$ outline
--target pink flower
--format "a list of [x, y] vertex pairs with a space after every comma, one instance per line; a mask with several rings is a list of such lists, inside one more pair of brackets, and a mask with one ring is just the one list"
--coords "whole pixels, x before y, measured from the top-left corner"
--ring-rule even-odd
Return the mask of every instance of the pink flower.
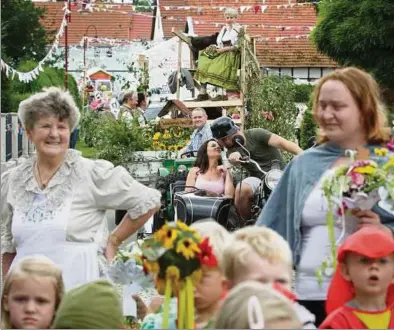
[[394, 138], [393, 136], [387, 144], [386, 143], [386, 148], [390, 150], [392, 152], [394, 152]]
[[365, 182], [365, 179], [363, 175], [359, 173], [351, 172], [351, 183], [358, 186], [362, 186]]
[[349, 209], [346, 203], [344, 202], [342, 202], [342, 209], [341, 207], [339, 209], [338, 207], [337, 213], [339, 216], [343, 216], [342, 210], [343, 207], [344, 212], [347, 213], [345, 212]]

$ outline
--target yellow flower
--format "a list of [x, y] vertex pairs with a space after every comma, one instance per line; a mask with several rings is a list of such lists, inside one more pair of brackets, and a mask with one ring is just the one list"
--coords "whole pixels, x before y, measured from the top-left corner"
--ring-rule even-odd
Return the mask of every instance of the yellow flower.
[[163, 247], [169, 249], [173, 247], [173, 244], [178, 235], [178, 231], [174, 228], [171, 227], [167, 225], [164, 225], [163, 227], [156, 232], [155, 232], [153, 237], [155, 241], [162, 242]]
[[195, 257], [195, 254], [200, 252], [200, 249], [196, 243], [190, 238], [183, 238], [177, 243], [176, 250], [177, 253], [180, 253], [188, 260]]
[[196, 232], [195, 231], [195, 230], [180, 220], [179, 219], [176, 223], [177, 227], [182, 231]]
[[368, 166], [359, 167], [355, 169], [354, 168], [354, 172], [362, 174], [374, 174], [376, 172], [376, 168], [370, 165], [366, 165]]
[[194, 271], [190, 276], [191, 279], [194, 286], [195, 286], [201, 281], [203, 274], [203, 273], [202, 269], [198, 269]]
[[166, 279], [168, 280], [172, 280], [174, 282], [178, 282], [180, 278], [180, 271], [178, 267], [171, 265], [173, 266], [169, 266], [166, 270]]
[[160, 136], [161, 136], [160, 132], [156, 132], [153, 137], [154, 142], [155, 141], [159, 140]]
[[169, 133], [167, 132], [169, 131], [165, 131], [165, 133], [163, 135], [163, 139], [169, 139], [171, 137]]
[[375, 147], [374, 152], [377, 156], [386, 156], [388, 153], [388, 149], [386, 148], [376, 148]]
[[154, 261], [149, 261], [145, 260], [143, 264], [143, 267], [147, 273], [158, 273], [160, 269], [158, 262]]

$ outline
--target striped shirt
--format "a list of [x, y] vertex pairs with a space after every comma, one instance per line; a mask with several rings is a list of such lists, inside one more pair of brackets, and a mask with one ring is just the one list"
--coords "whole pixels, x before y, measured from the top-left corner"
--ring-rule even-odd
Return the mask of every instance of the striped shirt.
[[206, 141], [213, 138], [211, 129], [209, 124], [207, 122], [200, 130], [196, 129], [191, 136], [191, 140], [189, 144], [186, 147], [186, 152], [193, 151], [197, 151], [205, 141]]

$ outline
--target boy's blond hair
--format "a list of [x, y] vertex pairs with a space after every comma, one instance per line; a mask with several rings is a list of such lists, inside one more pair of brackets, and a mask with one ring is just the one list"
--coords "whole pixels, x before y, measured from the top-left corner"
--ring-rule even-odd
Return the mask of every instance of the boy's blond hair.
[[226, 298], [219, 313], [218, 314], [214, 328], [219, 329], [248, 329], [253, 325], [249, 323], [249, 303], [252, 296], [256, 297], [259, 303], [257, 307], [261, 309], [256, 312], [261, 312], [265, 323], [264, 328], [278, 328], [274, 326], [279, 322], [287, 321], [291, 323], [292, 329], [301, 329], [302, 325], [298, 318], [290, 300], [285, 297], [270, 286], [256, 281], [245, 281], [235, 286], [230, 292]]
[[21, 259], [14, 265], [12, 267], [7, 274], [4, 281], [4, 285], [1, 298], [2, 304], [1, 310], [2, 322], [2, 329], [10, 329], [14, 326], [10, 322], [10, 318], [9, 311], [4, 310], [4, 301], [10, 292], [12, 284], [15, 279], [38, 279], [47, 278], [51, 279], [55, 288], [56, 297], [55, 306], [56, 311], [64, 295], [65, 289], [61, 269], [53, 261], [46, 257], [42, 256], [28, 256]]
[[209, 238], [209, 242], [213, 249], [213, 252], [218, 262], [218, 265], [221, 266], [223, 258], [224, 249], [231, 237], [231, 234], [221, 225], [212, 219], [205, 219], [193, 223], [190, 227], [196, 230], [203, 238], [207, 237]]
[[253, 252], [257, 253], [260, 257], [265, 259], [271, 263], [275, 263], [279, 262], [288, 264], [291, 269], [292, 263], [292, 254], [289, 246], [283, 237], [274, 231], [266, 227], [250, 226], [238, 230], [233, 233], [230, 241], [225, 247], [222, 259], [221, 267], [227, 279], [233, 281], [236, 275], [236, 271], [242, 269], [245, 265], [246, 256]]

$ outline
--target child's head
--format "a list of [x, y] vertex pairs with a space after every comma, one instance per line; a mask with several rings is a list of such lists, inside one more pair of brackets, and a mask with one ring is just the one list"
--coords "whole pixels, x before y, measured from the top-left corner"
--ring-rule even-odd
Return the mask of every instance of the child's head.
[[[226, 298], [219, 313], [216, 321], [215, 328], [220, 329], [259, 329], [263, 328], [274, 329], [302, 329], [301, 323], [297, 317], [292, 302], [280, 293], [275, 290], [271, 285], [264, 284], [254, 281], [246, 281], [235, 286]], [[263, 319], [264, 324], [260, 324]]]
[[209, 244], [212, 246], [213, 252], [218, 262], [218, 266], [210, 268], [206, 267], [203, 270], [203, 276], [201, 282], [197, 285], [195, 295], [195, 305], [197, 310], [205, 310], [218, 303], [226, 290], [224, 277], [220, 266], [223, 254], [223, 248], [228, 240], [230, 235], [224, 227], [212, 220], [205, 220], [194, 223], [190, 226], [194, 229], [201, 235], [202, 238], [209, 238]]
[[333, 279], [328, 293], [327, 310], [329, 312], [351, 300], [356, 296], [371, 297], [371, 298], [379, 296], [385, 297], [389, 294], [390, 301], [394, 302], [394, 240], [392, 236], [377, 228], [369, 227], [361, 229], [352, 235], [348, 237], [338, 251], [338, 264], [339, 266]]
[[290, 248], [284, 238], [271, 229], [264, 227], [251, 226], [237, 230], [232, 234], [232, 238], [226, 246], [223, 255], [222, 269], [229, 283], [230, 288], [244, 281], [249, 280], [258, 281], [262, 283], [279, 283], [289, 289], [291, 288], [292, 268], [292, 256]]
[[2, 296], [2, 318], [3, 328], [40, 329], [50, 328], [59, 304], [64, 294], [64, 286], [61, 269], [49, 259], [44, 257], [25, 257], [12, 267], [5, 278]]
[[118, 329], [122, 326], [123, 320], [123, 315], [122, 306], [119, 295], [116, 289], [110, 282], [103, 280], [87, 283], [74, 288], [67, 292], [59, 307], [53, 326], [54, 329]]

